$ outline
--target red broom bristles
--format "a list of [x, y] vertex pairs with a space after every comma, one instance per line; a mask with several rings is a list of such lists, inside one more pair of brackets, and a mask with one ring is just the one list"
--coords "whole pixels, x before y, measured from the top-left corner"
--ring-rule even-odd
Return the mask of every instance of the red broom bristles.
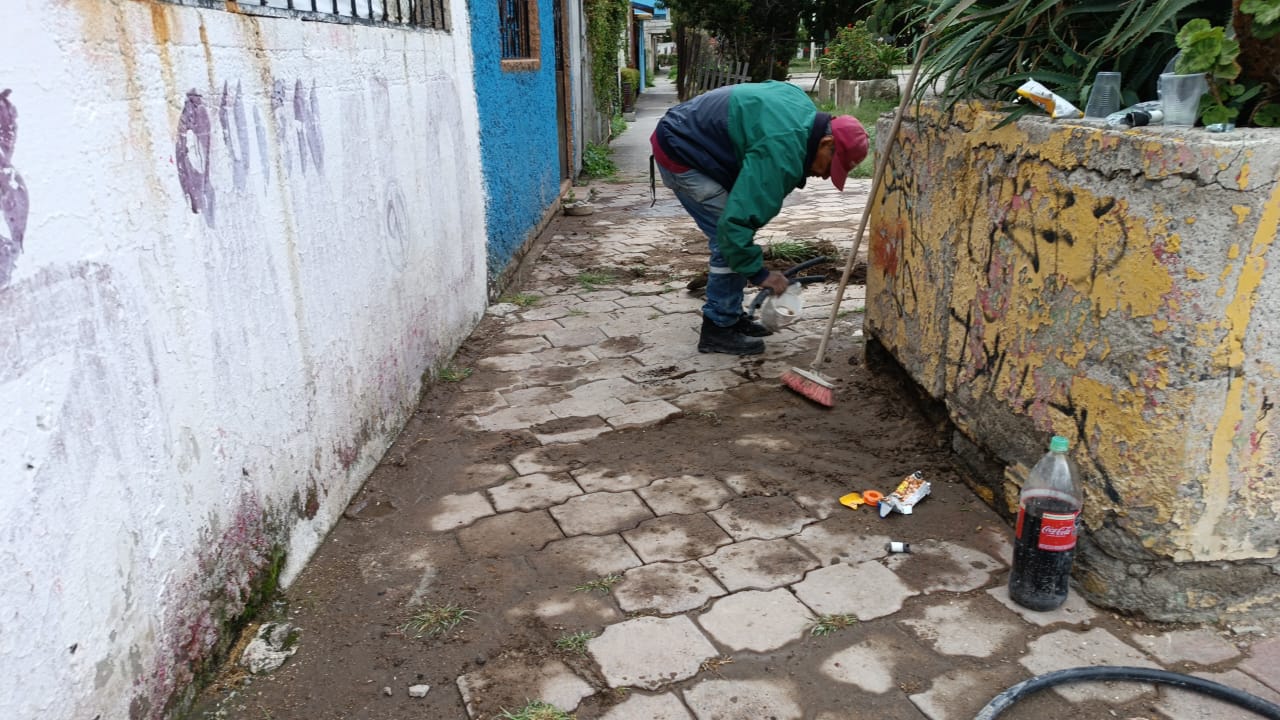
[[781, 375], [781, 381], [790, 389], [813, 401], [826, 407], [834, 407], [834, 386], [817, 375], [798, 368], [793, 368]]

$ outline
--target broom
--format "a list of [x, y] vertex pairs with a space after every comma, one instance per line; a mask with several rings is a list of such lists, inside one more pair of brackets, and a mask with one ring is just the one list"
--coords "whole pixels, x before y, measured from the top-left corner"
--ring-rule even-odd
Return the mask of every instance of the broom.
[[[834, 385], [820, 374], [819, 369], [823, 362], [826, 350], [847, 284], [860, 249], [871, 211], [871, 204], [875, 199], [888, 163], [891, 149], [899, 131], [906, 106], [909, 102], [931, 33], [925, 33], [916, 52], [916, 57], [902, 92], [902, 96], [894, 117], [888, 141], [878, 155], [866, 209], [862, 215], [851, 252], [845, 264], [831, 311], [814, 360], [809, 369], [793, 367], [782, 375], [781, 380], [786, 387], [823, 406], [834, 407]], [[972, 2], [963, 4], [956, 10], [962, 10]]]

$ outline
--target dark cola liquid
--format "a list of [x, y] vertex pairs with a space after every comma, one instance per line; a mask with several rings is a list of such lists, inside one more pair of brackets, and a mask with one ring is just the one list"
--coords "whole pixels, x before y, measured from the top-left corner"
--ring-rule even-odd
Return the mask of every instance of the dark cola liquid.
[[1021, 606], [1038, 611], [1052, 610], [1063, 604], [1067, 597], [1074, 550], [1040, 550], [1042, 529], [1045, 513], [1060, 515], [1073, 515], [1077, 509], [1073, 504], [1062, 500], [1038, 498], [1027, 503], [1021, 522], [1021, 532], [1015, 540], [1012, 570], [1009, 583], [1010, 597]]

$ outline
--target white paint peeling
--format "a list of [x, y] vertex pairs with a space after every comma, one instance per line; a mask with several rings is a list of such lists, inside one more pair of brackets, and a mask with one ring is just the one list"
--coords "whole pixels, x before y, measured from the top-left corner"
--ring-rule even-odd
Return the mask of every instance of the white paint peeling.
[[[447, 357], [481, 317], [485, 304], [485, 235], [476, 110], [465, 3], [451, 3], [452, 33], [254, 17], [164, 3], [22, 0], [0, 11], [0, 41], [7, 70], [0, 83], [17, 115], [14, 144], [1, 159], [10, 198], [21, 180], [29, 204], [16, 253], [0, 259], [0, 433], [0, 718], [157, 718], [191, 661], [217, 638], [219, 602], [248, 584], [278, 544], [289, 549], [283, 580], [294, 578], [400, 428], [412, 407], [423, 372]], [[17, 231], [0, 221], [0, 243]]]

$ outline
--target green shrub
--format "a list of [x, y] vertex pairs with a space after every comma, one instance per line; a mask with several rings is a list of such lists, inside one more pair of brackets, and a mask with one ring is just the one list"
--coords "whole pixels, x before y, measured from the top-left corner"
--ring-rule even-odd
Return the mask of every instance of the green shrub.
[[611, 149], [606, 145], [601, 145], [593, 143], [589, 143], [583, 153], [583, 174], [589, 178], [608, 178], [617, 174], [617, 167], [611, 158]]
[[907, 51], [880, 41], [874, 37], [863, 20], [839, 30], [835, 39], [828, 44], [820, 61], [824, 74], [830, 78], [845, 80], [868, 80], [892, 77], [892, 67], [904, 63]]
[[629, 84], [633, 89], [639, 87], [640, 73], [637, 68], [630, 67], [620, 68], [620, 73], [621, 81], [626, 84]]
[[591, 60], [591, 78], [597, 110], [606, 115], [610, 115], [617, 111], [620, 99], [618, 93], [617, 72], [618, 64], [617, 57], [622, 44], [629, 14], [631, 10], [627, 0], [583, 0], [583, 10], [586, 16], [587, 39]]
[[[1242, 69], [1239, 62], [1240, 42], [1226, 36], [1226, 28], [1212, 25], [1206, 19], [1198, 18], [1187, 22], [1178, 32], [1175, 39], [1180, 52], [1174, 71], [1181, 74], [1206, 74], [1209, 90], [1201, 99], [1198, 116], [1204, 124], [1237, 122], [1243, 109], [1248, 113], [1245, 117], [1252, 124], [1263, 126], [1280, 126], [1280, 103], [1268, 101], [1264, 96], [1263, 102], [1257, 103], [1256, 98], [1266, 89], [1263, 84], [1240, 79]], [[1275, 5], [1280, 9], [1280, 0], [1276, 0]]]

